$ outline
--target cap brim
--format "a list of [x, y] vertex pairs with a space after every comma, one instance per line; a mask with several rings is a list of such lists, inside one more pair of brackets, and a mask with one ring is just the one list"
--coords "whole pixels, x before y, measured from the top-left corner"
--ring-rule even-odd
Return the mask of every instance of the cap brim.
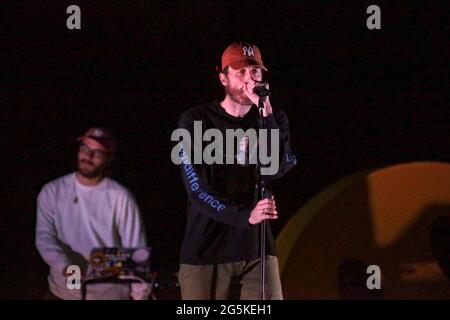
[[235, 61], [229, 64], [233, 69], [239, 69], [250, 66], [259, 67], [266, 71], [268, 71], [268, 70], [260, 60], [256, 59], [246, 58], [248, 59], [238, 60], [240, 61]]
[[100, 141], [92, 137], [90, 137], [82, 136], [77, 139], [77, 141], [81, 141], [84, 143], [88, 142], [91, 146], [91, 147], [102, 150], [106, 152], [110, 152]]

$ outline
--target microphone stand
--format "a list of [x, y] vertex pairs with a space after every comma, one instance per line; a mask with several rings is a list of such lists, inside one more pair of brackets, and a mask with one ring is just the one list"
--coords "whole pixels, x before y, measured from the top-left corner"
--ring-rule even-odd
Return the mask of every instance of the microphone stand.
[[[260, 255], [261, 259], [260, 264], [260, 300], [266, 300], [265, 289], [266, 256], [266, 220], [263, 220], [260, 224]], [[258, 151], [257, 164], [257, 176], [258, 200], [271, 197], [272, 193], [270, 189], [270, 180], [269, 176], [265, 176], [261, 174], [261, 164], [259, 158], [259, 147]], [[259, 129], [264, 129], [263, 115], [264, 103], [263, 98], [264, 97], [260, 96], [258, 104], [259, 118]]]

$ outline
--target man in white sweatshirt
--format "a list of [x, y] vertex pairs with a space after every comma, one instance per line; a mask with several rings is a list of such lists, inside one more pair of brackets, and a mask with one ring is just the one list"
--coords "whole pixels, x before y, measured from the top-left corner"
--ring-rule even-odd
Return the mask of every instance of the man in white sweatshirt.
[[[79, 143], [78, 158], [78, 168], [76, 172], [58, 178], [46, 184], [39, 193], [37, 200], [36, 246], [43, 259], [50, 267], [50, 273], [48, 279], [50, 291], [47, 296], [63, 299], [82, 299], [80, 290], [68, 288], [66, 268], [70, 265], [78, 265], [85, 273], [92, 248], [103, 247], [146, 247], [146, 240], [144, 224], [137, 204], [132, 194], [124, 187], [112, 179], [105, 176], [105, 172], [110, 165], [116, 148], [116, 141], [109, 132], [101, 128], [91, 128], [82, 137], [78, 138]], [[88, 285], [86, 299], [144, 299], [148, 297], [150, 286], [138, 284], [126, 284], [117, 284], [108, 283], [104, 284]]]

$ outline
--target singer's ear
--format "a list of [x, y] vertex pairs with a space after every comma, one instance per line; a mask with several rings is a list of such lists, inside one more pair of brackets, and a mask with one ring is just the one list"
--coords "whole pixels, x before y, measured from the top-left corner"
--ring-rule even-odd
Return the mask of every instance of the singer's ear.
[[221, 72], [219, 74], [219, 78], [223, 86], [226, 86], [228, 82], [228, 80], [225, 74]]

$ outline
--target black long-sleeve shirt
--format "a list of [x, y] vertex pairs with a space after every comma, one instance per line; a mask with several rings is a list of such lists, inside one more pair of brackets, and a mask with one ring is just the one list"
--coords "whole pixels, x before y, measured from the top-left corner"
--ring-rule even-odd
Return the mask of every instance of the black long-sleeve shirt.
[[[194, 147], [192, 141], [190, 158], [183, 148], [180, 154], [182, 160], [181, 173], [188, 197], [187, 210], [187, 224], [181, 250], [180, 263], [201, 265], [222, 263], [258, 259], [260, 250], [259, 245], [259, 225], [251, 225], [248, 221], [250, 214], [256, 203], [255, 188], [257, 181], [255, 164], [240, 165], [235, 162], [231, 164], [209, 164], [195, 164], [193, 151]], [[194, 140], [194, 121], [201, 121], [203, 134], [207, 129], [215, 128], [222, 132], [224, 149], [226, 145], [225, 129], [258, 129], [258, 109], [254, 106], [242, 117], [235, 117], [227, 113], [217, 102], [213, 102], [192, 108], [182, 114], [179, 120], [178, 127], [187, 130]], [[274, 114], [264, 118], [264, 127], [268, 129], [279, 129], [280, 146], [279, 171], [270, 177], [277, 179], [282, 176], [296, 164], [296, 158], [291, 149], [290, 140], [289, 123], [286, 115], [283, 111], [274, 108]], [[270, 255], [276, 255], [270, 224], [267, 224], [267, 242], [266, 253]], [[203, 142], [201, 151], [211, 142]]]

